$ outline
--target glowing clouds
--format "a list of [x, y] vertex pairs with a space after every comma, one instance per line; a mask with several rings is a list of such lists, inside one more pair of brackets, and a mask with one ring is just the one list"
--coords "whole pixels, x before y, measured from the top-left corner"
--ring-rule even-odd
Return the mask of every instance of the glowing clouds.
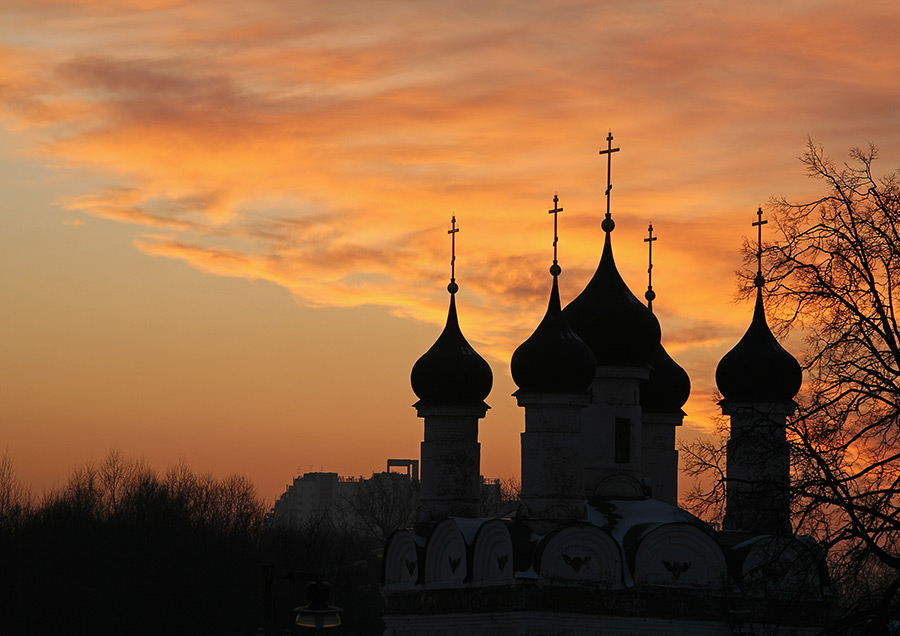
[[613, 161], [616, 264], [639, 298], [646, 284], [645, 227], [652, 221], [661, 239], [654, 247], [654, 286], [665, 346], [692, 375], [695, 400], [705, 400], [715, 362], [746, 326], [748, 307], [731, 305], [741, 236], [748, 233], [752, 212], [772, 194], [792, 196], [810, 191], [796, 158], [808, 133], [836, 151], [874, 139], [889, 156], [900, 156], [899, 53], [891, 30], [900, 10], [893, 7], [808, 6], [796, 3], [725, 7], [709, 2], [689, 8], [645, 2], [561, 3], [508, 7], [474, 2], [377, 4], [346, 0], [286, 12], [283, 1], [137, 1], [123, 4], [76, 2], [7, 2], [0, 23], [0, 116], [19, 146], [73, 180], [62, 208], [122, 224], [138, 250], [220, 276], [274, 282], [311, 307], [379, 306], [400, 317], [442, 324], [450, 259], [444, 226], [452, 213], [460, 220], [458, 272], [462, 329], [484, 354], [503, 362], [536, 325], [546, 306], [552, 238], [546, 211], [555, 192], [566, 210], [560, 218], [561, 297], [565, 304], [583, 288], [600, 257], [605, 165], [596, 153], [610, 127], [623, 151]]

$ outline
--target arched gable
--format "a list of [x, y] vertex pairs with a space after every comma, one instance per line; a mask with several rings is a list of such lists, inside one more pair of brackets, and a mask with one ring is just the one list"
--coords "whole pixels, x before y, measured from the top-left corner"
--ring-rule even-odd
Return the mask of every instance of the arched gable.
[[406, 529], [401, 529], [394, 532], [389, 538], [385, 548], [383, 570], [383, 582], [386, 589], [402, 589], [414, 587], [419, 578], [419, 563], [418, 552], [413, 532]]
[[485, 522], [479, 529], [475, 537], [473, 555], [473, 581], [485, 584], [505, 584], [514, 582], [513, 568], [514, 570], [513, 546], [509, 530], [504, 522], [498, 519]]
[[539, 574], [539, 580], [555, 581], [590, 582], [612, 589], [623, 587], [621, 552], [616, 542], [604, 531], [594, 526], [586, 524], [566, 526], [546, 536], [538, 546], [536, 558], [536, 568]]
[[639, 540], [634, 558], [633, 577], [636, 585], [654, 585], [678, 587], [704, 587], [714, 589], [724, 589], [727, 582], [727, 566], [722, 550], [712, 537], [702, 529], [687, 523], [669, 523], [645, 530]]
[[469, 565], [467, 551], [467, 546], [461, 531], [454, 519], [448, 518], [438, 523], [426, 544], [425, 572], [424, 581], [425, 585], [438, 583], [444, 586], [455, 584], [462, 585], [466, 580]]

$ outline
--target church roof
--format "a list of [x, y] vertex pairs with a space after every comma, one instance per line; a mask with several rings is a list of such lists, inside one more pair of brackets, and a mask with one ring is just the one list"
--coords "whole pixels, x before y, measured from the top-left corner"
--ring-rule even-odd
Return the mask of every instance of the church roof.
[[640, 402], [643, 409], [649, 412], [662, 412], [679, 411], [686, 402], [690, 394], [691, 385], [689, 377], [685, 370], [670, 357], [661, 343], [649, 361], [651, 369], [648, 381], [642, 381], [640, 391]]
[[758, 284], [754, 313], [750, 326], [739, 342], [719, 362], [716, 372], [716, 383], [724, 399], [739, 402], [790, 402], [798, 391], [802, 382], [802, 373], [798, 361], [778, 343], [767, 324], [762, 298], [762, 287]]
[[585, 391], [590, 385], [596, 372], [596, 360], [591, 350], [572, 329], [563, 315], [560, 303], [557, 275], [554, 276], [547, 310], [541, 322], [532, 335], [514, 351], [511, 361], [511, 374], [518, 387], [525, 391], [554, 393]]
[[411, 374], [411, 382], [413, 390], [420, 400], [443, 403], [457, 403], [485, 400], [492, 387], [492, 374], [490, 366], [471, 346], [466, 340], [459, 327], [455, 299], [456, 284], [451, 282], [450, 289], [451, 293], [450, 302], [446, 324], [440, 336], [428, 351], [420, 357], [413, 367]]
[[609, 230], [607, 230], [603, 251], [597, 270], [581, 294], [568, 304], [562, 312], [573, 329], [592, 350], [599, 365], [622, 366], [645, 366], [660, 344], [660, 326], [653, 314], [630, 291], [618, 271], [614, 261]]

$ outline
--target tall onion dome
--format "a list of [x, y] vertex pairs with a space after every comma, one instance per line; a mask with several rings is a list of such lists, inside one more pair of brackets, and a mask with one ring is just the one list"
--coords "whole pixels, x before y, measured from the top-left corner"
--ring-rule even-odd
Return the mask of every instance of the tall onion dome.
[[791, 532], [790, 489], [790, 449], [786, 435], [786, 421], [796, 408], [793, 399], [802, 384], [802, 372], [797, 360], [778, 343], [767, 324], [761, 291], [765, 283], [762, 273], [762, 226], [766, 223], [761, 208], [757, 210], [758, 220], [752, 224], [758, 228], [757, 271], [754, 283], [757, 288], [755, 307], [751, 324], [742, 338], [719, 362], [716, 372], [716, 381], [723, 398], [720, 404], [723, 414], [730, 417], [730, 433], [727, 447], [726, 502], [723, 529], [779, 534]]
[[452, 238], [451, 277], [448, 287], [450, 301], [446, 325], [434, 345], [414, 364], [411, 374], [412, 389], [420, 399], [414, 406], [418, 416], [424, 419], [424, 435], [420, 448], [421, 475], [416, 519], [423, 522], [436, 520], [448, 516], [478, 517], [481, 513], [480, 446], [478, 440], [478, 421], [484, 417], [489, 406], [484, 402], [492, 387], [492, 373], [489, 365], [467, 342], [459, 327], [455, 299], [458, 287], [455, 281], [455, 235], [458, 230], [454, 215], [449, 233]]
[[558, 280], [561, 270], [557, 258], [557, 213], [563, 210], [558, 205], [558, 196], [553, 196], [554, 208], [548, 212], [554, 214], [554, 257], [550, 272], [553, 278], [547, 311], [532, 335], [516, 349], [511, 360], [511, 374], [519, 389], [514, 394], [519, 405], [525, 409], [525, 429], [521, 436], [522, 460], [520, 506], [519, 513], [534, 519], [557, 520], [583, 519], [586, 513], [584, 502], [584, 448], [582, 432], [583, 410], [589, 405], [591, 394], [588, 390], [595, 378], [597, 366], [592, 350], [572, 330], [562, 313], [559, 295]]
[[590, 385], [594, 377], [597, 364], [593, 352], [570, 327], [561, 310], [557, 276], [559, 269], [558, 264], [550, 269], [554, 274], [548, 308], [541, 322], [532, 335], [515, 350], [511, 360], [511, 373], [516, 384], [522, 391], [546, 393], [572, 393], [585, 391]]
[[729, 401], [754, 403], [765, 402], [790, 402], [799, 390], [802, 382], [802, 374], [800, 366], [796, 359], [778, 343], [767, 324], [762, 298], [762, 285], [757, 281], [756, 305], [750, 326], [739, 342], [719, 362], [716, 372], [716, 383], [724, 399]]
[[484, 401], [492, 389], [492, 372], [488, 363], [472, 348], [463, 335], [459, 326], [455, 301], [455, 294], [458, 290], [458, 286], [454, 281], [447, 286], [451, 296], [446, 324], [440, 336], [428, 351], [417, 360], [411, 372], [411, 382], [413, 390], [421, 401], [448, 404]]
[[581, 294], [568, 304], [562, 313], [572, 328], [591, 349], [599, 366], [630, 366], [637, 367], [646, 365], [660, 344], [660, 327], [656, 318], [630, 291], [616, 268], [613, 256], [610, 235], [615, 223], [607, 217], [603, 222], [606, 238], [601, 258], [597, 270]]

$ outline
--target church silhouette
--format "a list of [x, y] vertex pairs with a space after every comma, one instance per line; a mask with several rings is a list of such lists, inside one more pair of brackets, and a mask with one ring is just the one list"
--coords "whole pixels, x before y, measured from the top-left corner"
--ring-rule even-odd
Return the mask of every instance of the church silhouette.
[[[393, 532], [385, 545], [382, 578], [387, 636], [608, 635], [715, 635], [816, 634], [827, 621], [827, 584], [821, 551], [811, 539], [791, 534], [789, 499], [789, 457], [784, 428], [802, 379], [799, 363], [776, 341], [767, 324], [763, 304], [764, 279], [758, 271], [755, 311], [745, 336], [720, 361], [716, 374], [723, 414], [730, 417], [731, 432], [727, 447], [726, 514], [721, 531], [677, 506], [676, 426], [681, 426], [690, 389], [689, 376], [662, 347], [660, 323], [651, 311], [655, 294], [650, 283], [642, 303], [628, 288], [615, 265], [611, 236], [616, 226], [610, 210], [612, 133], [601, 153], [607, 157], [605, 240], [597, 270], [582, 292], [564, 308], [560, 305], [556, 223], [560, 200], [554, 196], [554, 254], [548, 309], [533, 334], [517, 348], [510, 361], [518, 405], [524, 408], [525, 429], [521, 436], [522, 500], [515, 514], [502, 518], [481, 517], [479, 420], [485, 416], [493, 378], [489, 366], [465, 340], [457, 319], [455, 264], [455, 217], [450, 232], [453, 244], [448, 321], [436, 342], [414, 365], [411, 375], [418, 416], [424, 419], [419, 506], [414, 527]], [[761, 210], [756, 225], [760, 233], [764, 222]], [[655, 241], [651, 225], [646, 243]]]

